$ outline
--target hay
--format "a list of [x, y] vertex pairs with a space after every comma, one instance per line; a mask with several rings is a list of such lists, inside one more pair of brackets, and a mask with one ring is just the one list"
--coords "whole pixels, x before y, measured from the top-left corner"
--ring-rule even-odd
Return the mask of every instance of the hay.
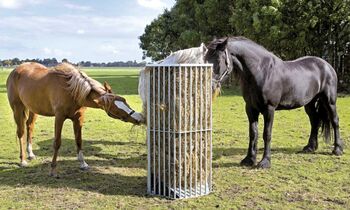
[[[207, 51], [207, 49], [203, 42], [199, 47], [190, 48], [182, 50], [179, 50], [171, 54], [162, 60], [161, 61], [157, 61], [156, 63], [161, 64], [183, 64], [187, 63], [188, 64], [192, 63], [203, 64], [205, 63], [204, 58], [205, 55]], [[146, 119], [147, 117], [147, 89], [148, 81], [147, 77], [148, 71], [152, 68], [148, 67], [145, 67], [140, 70], [138, 92], [143, 104], [142, 107], [142, 114]]]
[[185, 193], [191, 189], [190, 194], [205, 193], [199, 191], [204, 190], [209, 191], [211, 172], [211, 97], [211, 71], [205, 67], [154, 67], [153, 69], [149, 69], [150, 95], [149, 101], [150, 119], [148, 126], [150, 131], [149, 135], [150, 143], [151, 167], [151, 189], [155, 194], [159, 194], [177, 197], [182, 195], [175, 195], [174, 190], [180, 192], [180, 188]]

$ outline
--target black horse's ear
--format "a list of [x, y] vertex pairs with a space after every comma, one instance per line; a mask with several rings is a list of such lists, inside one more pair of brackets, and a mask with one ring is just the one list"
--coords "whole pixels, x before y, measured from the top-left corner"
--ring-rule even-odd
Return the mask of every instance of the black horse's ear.
[[227, 38], [218, 39], [214, 38], [214, 40], [206, 47], [209, 49], [214, 50], [218, 50], [222, 51], [226, 49], [227, 41], [228, 43], [228, 38], [226, 37]]
[[221, 51], [225, 50], [228, 42], [228, 38], [223, 38], [225, 39], [221, 39], [217, 40], [216, 50], [220, 50]]

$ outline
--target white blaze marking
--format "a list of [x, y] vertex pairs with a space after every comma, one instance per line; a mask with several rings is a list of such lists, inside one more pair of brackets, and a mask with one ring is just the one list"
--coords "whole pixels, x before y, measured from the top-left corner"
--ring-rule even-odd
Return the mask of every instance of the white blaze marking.
[[[120, 101], [114, 101], [114, 103], [118, 108], [123, 110], [124, 111], [129, 114], [130, 113], [134, 110], [131, 110], [124, 102]], [[133, 117], [132, 118], [138, 121], [141, 121], [143, 118], [141, 114], [136, 112], [135, 112], [129, 116]]]
[[123, 110], [127, 113], [129, 114], [132, 110], [127, 106], [126, 105], [124, 102], [120, 101], [114, 101], [114, 103], [118, 108]]
[[139, 113], [135, 112], [130, 116], [133, 118], [138, 121], [142, 121], [143, 119], [142, 115]]

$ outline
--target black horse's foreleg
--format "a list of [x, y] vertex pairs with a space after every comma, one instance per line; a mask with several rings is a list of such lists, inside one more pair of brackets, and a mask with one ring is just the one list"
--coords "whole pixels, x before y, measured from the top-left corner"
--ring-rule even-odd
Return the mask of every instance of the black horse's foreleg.
[[258, 124], [259, 112], [252, 108], [247, 105], [246, 106], [246, 113], [248, 117], [249, 123], [249, 147], [248, 149], [247, 156], [242, 160], [240, 164], [246, 166], [252, 166], [256, 164], [257, 147], [258, 133]]
[[270, 144], [271, 142], [272, 130], [274, 115], [275, 108], [271, 106], [268, 106], [265, 112], [263, 113], [264, 117], [264, 130], [263, 134], [264, 144], [264, 152], [262, 160], [258, 163], [257, 167], [260, 168], [270, 168], [271, 166], [271, 149]]
[[318, 146], [318, 136], [317, 138], [319, 128], [320, 118], [318, 115], [315, 104], [316, 103], [312, 101], [304, 107], [305, 109], [305, 111], [309, 117], [310, 124], [311, 126], [311, 130], [309, 140], [307, 145], [303, 148], [302, 152], [309, 153], [315, 152], [317, 150]]

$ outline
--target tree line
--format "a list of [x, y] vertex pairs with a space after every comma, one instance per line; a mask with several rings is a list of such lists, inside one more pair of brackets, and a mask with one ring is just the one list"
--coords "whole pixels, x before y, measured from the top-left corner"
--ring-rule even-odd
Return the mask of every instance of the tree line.
[[171, 51], [197, 46], [202, 42], [207, 43], [215, 37], [222, 37], [230, 35], [247, 37], [262, 45], [283, 59], [290, 60], [306, 55], [312, 55], [322, 57], [332, 64], [342, 79], [350, 83], [350, 73], [347, 74], [349, 78], [345, 78], [346, 72], [350, 72], [350, 0], [177, 0], [173, 8], [166, 10], [146, 27], [144, 32], [139, 38], [144, 57], [149, 57], [155, 60], [159, 60], [170, 54]]
[[[97, 62], [85, 61], [81, 61], [77, 63], [72, 63], [71, 61], [70, 63], [83, 67], [141, 67], [146, 65], [146, 62], [129, 61], [123, 62], [125, 61], [105, 62], [99, 63]], [[10, 67], [20, 65], [21, 63], [28, 62], [36, 62], [44, 65], [49, 67], [57, 65], [60, 62], [55, 58], [35, 59], [27, 59], [21, 60], [18, 58], [12, 58], [14, 59], [10, 59], [0, 60], [0, 66], [6, 67]], [[67, 59], [62, 59], [61, 62], [69, 62]]]

